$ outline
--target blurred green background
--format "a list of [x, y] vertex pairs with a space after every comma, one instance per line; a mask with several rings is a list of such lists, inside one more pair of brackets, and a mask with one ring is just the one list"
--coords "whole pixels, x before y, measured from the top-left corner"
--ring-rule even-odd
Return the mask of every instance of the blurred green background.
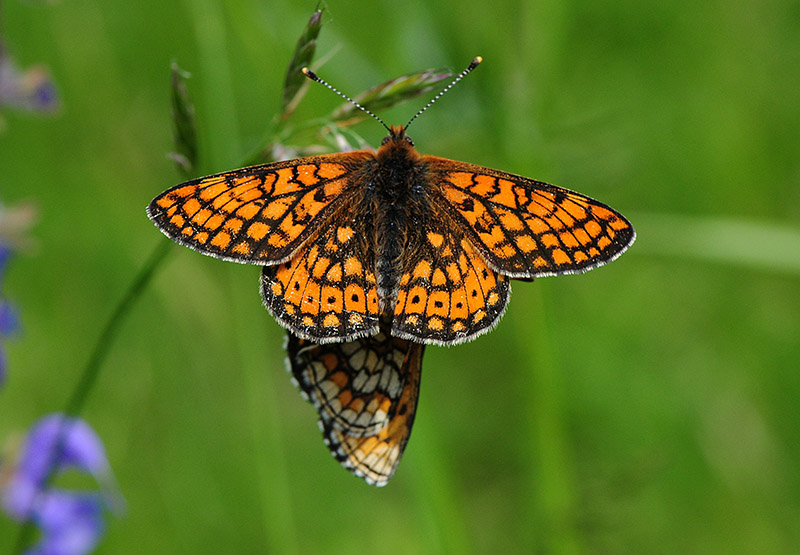
[[[414, 124], [412, 135], [420, 151], [528, 175], [592, 195], [622, 211], [637, 227], [638, 241], [619, 261], [588, 274], [516, 283], [508, 313], [494, 332], [464, 346], [427, 349], [416, 427], [399, 470], [386, 489], [371, 488], [338, 466], [322, 443], [313, 407], [301, 399], [284, 371], [283, 332], [260, 305], [256, 268], [217, 261], [177, 246], [123, 325], [83, 414], [104, 440], [128, 510], [122, 518], [111, 517], [101, 553], [432, 552], [789, 553], [800, 544], [800, 4], [792, 0], [692, 1], [348, 1], [329, 0], [317, 56], [334, 53], [319, 73], [350, 95], [406, 72], [444, 66], [460, 71], [477, 54], [485, 64]], [[162, 236], [144, 216], [149, 199], [181, 179], [165, 155], [172, 148], [168, 69], [171, 59], [193, 74], [188, 86], [196, 103], [204, 173], [231, 169], [257, 144], [279, 105], [285, 67], [315, 3], [246, 0], [118, 1], [67, 0], [52, 4], [3, 1], [2, 40], [21, 66], [46, 63], [57, 84], [63, 107], [55, 118], [8, 112], [0, 141], [0, 196], [7, 205], [26, 199], [38, 204], [37, 249], [14, 259], [2, 288], [22, 313], [23, 332], [9, 343], [10, 375], [0, 395], [0, 443], [21, 435], [40, 415], [62, 409], [109, 314]], [[340, 103], [329, 91], [314, 86], [296, 116], [320, 117]], [[14, 545], [18, 527], [0, 516], [0, 553]], [[404, 123], [424, 99], [382, 113], [389, 123]], [[385, 130], [369, 120], [355, 129], [376, 146]]]

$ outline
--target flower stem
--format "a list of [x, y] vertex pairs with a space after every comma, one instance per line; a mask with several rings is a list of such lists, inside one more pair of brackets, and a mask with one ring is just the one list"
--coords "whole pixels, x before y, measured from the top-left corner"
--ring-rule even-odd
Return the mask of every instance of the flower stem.
[[[157, 245], [139, 271], [106, 323], [93, 349], [79, 380], [66, 404], [54, 447], [50, 455], [50, 461], [47, 465], [48, 473], [42, 483], [40, 491], [45, 491], [52, 478], [56, 462], [60, 458], [64, 439], [69, 428], [70, 419], [79, 416], [94, 386], [109, 349], [122, 323], [172, 247], [172, 243], [162, 240]], [[22, 525], [14, 553], [22, 554], [30, 544], [36, 524], [28, 517]]]

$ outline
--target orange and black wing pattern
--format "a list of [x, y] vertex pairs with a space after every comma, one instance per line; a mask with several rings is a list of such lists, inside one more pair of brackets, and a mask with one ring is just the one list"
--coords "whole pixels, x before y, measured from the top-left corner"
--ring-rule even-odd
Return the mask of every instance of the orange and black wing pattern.
[[431, 184], [436, 201], [448, 211], [454, 221], [465, 233], [490, 266], [507, 277], [526, 278], [584, 272], [613, 260], [625, 251], [635, 240], [634, 228], [621, 214], [608, 206], [587, 196], [543, 182], [500, 171], [432, 156], [423, 156], [429, 167]]
[[431, 344], [450, 345], [467, 341], [492, 329], [504, 313], [509, 299], [510, 287], [508, 278], [492, 269], [460, 228], [454, 225], [446, 212], [432, 213], [418, 229], [413, 241], [414, 246], [409, 248], [404, 258], [392, 325], [392, 334], [409, 340]]
[[148, 207], [148, 216], [162, 232], [174, 241], [208, 255], [235, 262], [257, 264], [274, 264], [284, 261], [324, 224], [351, 182], [350, 175], [361, 165], [363, 153], [353, 152], [318, 156], [239, 169], [189, 181], [172, 188], [157, 196]]
[[424, 345], [393, 337], [382, 332], [377, 335], [343, 343], [329, 344], [315, 344], [288, 333], [287, 348], [289, 368], [302, 393], [317, 409], [325, 442], [334, 457], [346, 468], [372, 485], [385, 486], [396, 470], [410, 436], [417, 405]]
[[375, 257], [372, 246], [364, 229], [364, 218], [351, 217], [356, 209], [345, 199], [336, 217], [331, 218], [329, 224], [306, 242], [291, 259], [281, 264], [263, 267], [261, 279], [261, 293], [265, 306], [282, 325], [301, 338], [323, 343], [338, 341], [350, 341], [360, 337], [377, 334], [379, 330], [379, 304], [375, 271]]

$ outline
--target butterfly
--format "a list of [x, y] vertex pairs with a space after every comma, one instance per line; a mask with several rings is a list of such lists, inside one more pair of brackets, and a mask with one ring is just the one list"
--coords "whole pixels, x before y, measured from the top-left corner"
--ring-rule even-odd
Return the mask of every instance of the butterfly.
[[583, 194], [526, 177], [463, 162], [418, 153], [406, 129], [416, 117], [481, 62], [479, 57], [404, 126], [390, 126], [304, 68], [307, 77], [321, 82], [381, 122], [389, 133], [377, 151], [364, 150], [315, 156], [248, 167], [187, 181], [158, 195], [147, 208], [150, 219], [167, 237], [198, 252], [225, 260], [262, 266], [259, 288], [265, 307], [289, 333], [287, 348], [291, 370], [303, 392], [317, 407], [325, 440], [334, 456], [345, 466], [374, 485], [384, 485], [394, 471], [408, 439], [415, 413], [424, 344], [452, 345], [470, 340], [492, 329], [504, 313], [509, 300], [510, 280], [584, 272], [614, 260], [635, 241], [635, 230], [628, 220], [614, 209]]
[[369, 484], [376, 486], [385, 486], [396, 470], [408, 441], [416, 412], [423, 354], [426, 345], [392, 337], [382, 330], [378, 335], [360, 338], [350, 342], [318, 344], [299, 338], [288, 331], [286, 347], [289, 366], [294, 381], [306, 399], [315, 405], [320, 418], [319, 423], [325, 442], [333, 456], [346, 468]]

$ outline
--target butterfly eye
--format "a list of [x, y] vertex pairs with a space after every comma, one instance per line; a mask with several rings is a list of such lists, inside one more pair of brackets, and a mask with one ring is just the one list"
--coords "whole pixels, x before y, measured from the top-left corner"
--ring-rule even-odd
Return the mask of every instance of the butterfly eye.
[[404, 135], [404, 139], [413, 147], [414, 146], [414, 142], [413, 142], [412, 138], [406, 135]]
[[392, 136], [390, 134], [382, 139], [381, 146], [385, 145], [385, 144], [391, 140]]

